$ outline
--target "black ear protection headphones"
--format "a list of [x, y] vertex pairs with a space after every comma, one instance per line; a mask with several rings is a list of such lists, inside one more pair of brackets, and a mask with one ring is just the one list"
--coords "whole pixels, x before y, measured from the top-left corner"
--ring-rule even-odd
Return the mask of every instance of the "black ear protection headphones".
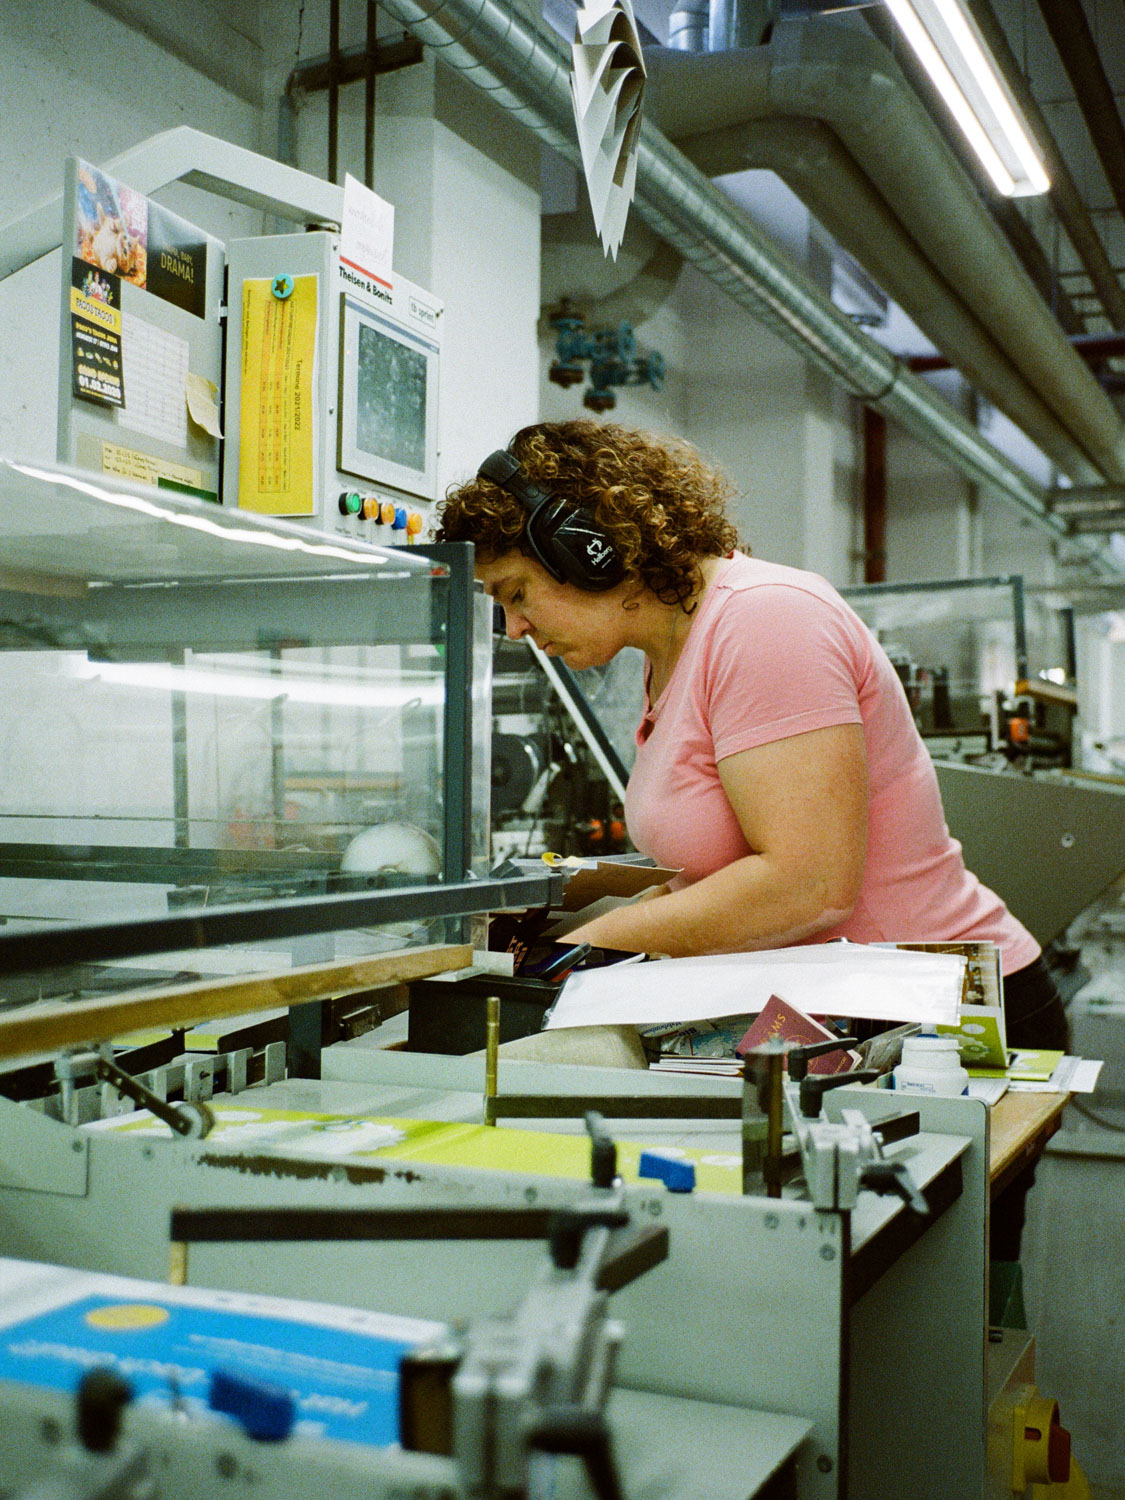
[[614, 587], [624, 577], [624, 567], [613, 545], [591, 517], [533, 482], [509, 450], [494, 451], [478, 467], [478, 477], [486, 478], [518, 500], [527, 512], [526, 541], [529, 552], [556, 581], [571, 584], [586, 591], [601, 592]]

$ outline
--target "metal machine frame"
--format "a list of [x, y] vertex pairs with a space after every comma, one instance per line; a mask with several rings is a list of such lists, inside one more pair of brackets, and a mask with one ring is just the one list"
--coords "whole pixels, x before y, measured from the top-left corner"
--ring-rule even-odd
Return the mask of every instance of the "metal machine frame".
[[[853, 1209], [819, 1209], [801, 1198], [666, 1192], [662, 1185], [627, 1182], [622, 1198], [634, 1223], [666, 1226], [670, 1257], [614, 1301], [627, 1332], [618, 1367], [626, 1391], [789, 1414], [813, 1423], [797, 1474], [800, 1500], [912, 1500], [983, 1493], [985, 1425], [986, 1209], [988, 1193], [987, 1109], [977, 1101], [919, 1099], [922, 1134], [898, 1145], [931, 1209], [923, 1220], [900, 1201], [861, 1192]], [[418, 1209], [485, 1213], [495, 1207], [563, 1208], [574, 1191], [565, 1178], [434, 1165], [425, 1161], [340, 1162], [224, 1148], [221, 1134], [200, 1142], [75, 1130], [21, 1106], [0, 1101], [5, 1146], [0, 1167], [0, 1251], [34, 1258], [49, 1253], [95, 1269], [159, 1278], [167, 1264], [169, 1215], [177, 1204], [325, 1210], [325, 1239], [314, 1246], [273, 1243], [268, 1258], [253, 1246], [212, 1243], [192, 1246], [188, 1275], [203, 1284], [342, 1300], [450, 1320], [504, 1309], [511, 1287], [532, 1271], [527, 1244], [488, 1241], [487, 1245], [387, 1240], [374, 1247], [331, 1237], [332, 1216], [342, 1210]], [[321, 1085], [293, 1082], [254, 1092], [255, 1104], [285, 1108], [287, 1099], [343, 1115], [480, 1121], [482, 1062], [381, 1051], [355, 1043], [326, 1051]], [[737, 1084], [502, 1061], [500, 1074], [525, 1091], [646, 1097], [671, 1091], [691, 1096], [737, 1096]], [[738, 1127], [681, 1121], [629, 1123], [632, 1136], [730, 1152]], [[893, 1095], [846, 1086], [826, 1098], [830, 1120], [856, 1109], [874, 1125], [902, 1108]], [[934, 1392], [940, 1393], [940, 1444], [934, 1437]]]

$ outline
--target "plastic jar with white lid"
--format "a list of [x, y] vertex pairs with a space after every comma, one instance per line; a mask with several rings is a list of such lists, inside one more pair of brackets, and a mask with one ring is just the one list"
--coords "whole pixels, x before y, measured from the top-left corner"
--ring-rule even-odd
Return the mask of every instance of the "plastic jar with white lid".
[[958, 1096], [967, 1092], [969, 1079], [967, 1071], [960, 1065], [957, 1038], [953, 1036], [923, 1036], [905, 1037], [902, 1046], [902, 1061], [893, 1069], [894, 1089], [904, 1092], [944, 1096]]

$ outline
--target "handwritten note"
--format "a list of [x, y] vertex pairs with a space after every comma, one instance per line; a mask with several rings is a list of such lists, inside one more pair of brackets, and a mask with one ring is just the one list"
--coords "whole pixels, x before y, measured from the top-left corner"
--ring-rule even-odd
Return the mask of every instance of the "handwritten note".
[[394, 207], [348, 173], [345, 181], [343, 219], [341, 227], [340, 258], [345, 265], [385, 286], [391, 286], [394, 227]]

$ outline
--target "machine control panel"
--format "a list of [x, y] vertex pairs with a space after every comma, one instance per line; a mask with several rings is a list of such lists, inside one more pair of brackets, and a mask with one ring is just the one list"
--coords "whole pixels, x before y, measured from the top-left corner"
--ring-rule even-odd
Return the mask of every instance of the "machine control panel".
[[359, 274], [340, 260], [338, 236], [326, 230], [232, 242], [228, 248], [229, 327], [226, 358], [226, 438], [223, 503], [312, 522], [322, 529], [387, 545], [410, 545], [426, 534], [437, 493], [438, 399], [443, 304], [396, 274], [389, 283]]

